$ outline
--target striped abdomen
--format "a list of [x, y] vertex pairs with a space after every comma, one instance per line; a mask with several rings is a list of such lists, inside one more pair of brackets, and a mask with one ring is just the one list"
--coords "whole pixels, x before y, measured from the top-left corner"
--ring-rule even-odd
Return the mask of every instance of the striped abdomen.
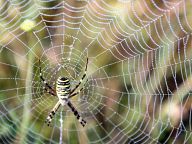
[[71, 88], [70, 90], [70, 82], [68, 78], [64, 77], [59, 77], [57, 80], [56, 88], [56, 92], [59, 99], [65, 100], [68, 99], [70, 92]]
[[[56, 88], [56, 92], [59, 99], [60, 99], [59, 102], [59, 104], [60, 102], [62, 106], [63, 105], [67, 104], [76, 117], [83, 127], [86, 125], [86, 121], [80, 116], [78, 112], [69, 100], [69, 95], [71, 94], [70, 83], [69, 79], [66, 77], [59, 77], [57, 80]], [[48, 123], [49, 121], [49, 124], [52, 118], [55, 113], [54, 111], [50, 113], [48, 118], [47, 119]]]

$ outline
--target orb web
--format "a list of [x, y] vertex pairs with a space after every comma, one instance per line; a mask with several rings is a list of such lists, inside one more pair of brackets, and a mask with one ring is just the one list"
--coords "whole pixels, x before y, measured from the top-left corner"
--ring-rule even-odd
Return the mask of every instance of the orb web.
[[[152, 0], [145, 1], [121, 0], [112, 1], [96, 0], [89, 1], [83, 0], [67, 0], [63, 1], [43, 0], [14, 0], [10, 1], [2, 0], [0, 4], [0, 83], [0, 143], [91, 143], [120, 143], [191, 143], [191, 101], [191, 87], [192, 83], [191, 74], [191, 38], [192, 25], [191, 13], [192, 0], [164, 0], [160, 1]], [[49, 113], [57, 102], [58, 98], [47, 93], [44, 89], [45, 85], [40, 78], [40, 66], [43, 76], [54, 90], [58, 76], [67, 76], [70, 80], [72, 89], [78, 84], [85, 71], [87, 57], [89, 59], [87, 67], [87, 74], [80, 87], [84, 89], [76, 96], [69, 99], [83, 118], [87, 121], [87, 125], [83, 128], [67, 106], [62, 106], [55, 115], [49, 128], [45, 122]]]

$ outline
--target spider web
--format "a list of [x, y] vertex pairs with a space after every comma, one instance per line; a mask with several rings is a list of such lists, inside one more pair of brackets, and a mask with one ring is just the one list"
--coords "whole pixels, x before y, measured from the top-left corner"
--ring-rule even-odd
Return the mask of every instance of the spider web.
[[[0, 5], [0, 94], [0, 143], [98, 143], [192, 143], [191, 109], [192, 105], [191, 92], [192, 81], [191, 70], [192, 21], [191, 0], [150, 0], [146, 1], [120, 0], [116, 1], [92, 0], [88, 1], [80, 0], [76, 1], [70, 0], [61, 1], [47, 0], [1, 0]], [[39, 77], [39, 58], [41, 61], [42, 75], [54, 89], [57, 78], [62, 75], [69, 77], [71, 81], [71, 88], [76, 86], [84, 73], [87, 56], [89, 59], [87, 75], [80, 87], [84, 89], [80, 94], [70, 99], [81, 115], [88, 123], [83, 128], [68, 107], [60, 107], [53, 120], [50, 128], [43, 122], [56, 103], [58, 99], [45, 92], [43, 84]]]

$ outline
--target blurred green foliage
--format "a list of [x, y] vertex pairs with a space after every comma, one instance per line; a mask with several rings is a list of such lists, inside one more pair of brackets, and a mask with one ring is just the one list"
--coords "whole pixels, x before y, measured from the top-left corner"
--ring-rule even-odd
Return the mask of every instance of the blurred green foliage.
[[[184, 1], [172, 0], [167, 7], [163, 1], [146, 1], [144, 6], [142, 1], [133, 1], [125, 3], [118, 1], [90, 1], [89, 3], [84, 1], [52, 1], [28, 1], [16, 0], [12, 1], [2, 0], [0, 2], [0, 78], [0, 110], [1, 114], [0, 123], [0, 143], [59, 143], [61, 131], [60, 129], [59, 114], [55, 116], [52, 129], [44, 124], [44, 120], [57, 101], [57, 100], [44, 92], [39, 79], [39, 65], [38, 60], [41, 59], [41, 65], [43, 74], [54, 87], [57, 75], [66, 75], [70, 77], [75, 81], [82, 73], [84, 69], [86, 56], [88, 55], [90, 62], [88, 66], [88, 82], [85, 86], [86, 99], [88, 104], [81, 108], [82, 103], [76, 104], [78, 108], [92, 110], [86, 113], [88, 126], [83, 129], [80, 125], [68, 110], [63, 116], [64, 123], [62, 136], [64, 142], [73, 144], [80, 143], [84, 144], [93, 142], [98, 143], [130, 142], [149, 143], [182, 143], [186, 141], [192, 144], [191, 133], [191, 87], [192, 83], [191, 74], [191, 40], [192, 42], [191, 33], [192, 21], [191, 2], [188, 0]], [[73, 100], [78, 101], [77, 96]], [[71, 11], [69, 6], [73, 6]]]

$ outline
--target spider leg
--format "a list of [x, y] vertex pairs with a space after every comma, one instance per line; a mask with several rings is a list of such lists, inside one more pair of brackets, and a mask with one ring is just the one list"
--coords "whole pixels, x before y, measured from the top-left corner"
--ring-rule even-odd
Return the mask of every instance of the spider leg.
[[44, 86], [44, 90], [48, 93], [54, 96], [56, 96], [56, 95], [55, 91], [50, 91], [45, 87]]
[[71, 98], [79, 94], [83, 89], [82, 87], [78, 92], [72, 93], [74, 94], [69, 95], [69, 98]]
[[52, 110], [49, 114], [45, 121], [45, 124], [46, 122], [49, 127], [50, 125], [50, 124], [56, 112], [59, 108], [61, 105], [62, 104], [58, 101]]
[[88, 81], [88, 78], [85, 83], [84, 84], [84, 85], [81, 89], [74, 93], [70, 93], [69, 98], [71, 98], [79, 94], [84, 88], [83, 88]]
[[[55, 93], [54, 89], [49, 85], [43, 77], [42, 74], [41, 67], [41, 63], [39, 58], [39, 66], [40, 74], [40, 78], [43, 82], [52, 92], [50, 93], [49, 91], [50, 95], [52, 93]], [[54, 96], [56, 96], [55, 94]], [[54, 94], [52, 94], [52, 95], [53, 95]]]
[[86, 75], [87, 71], [88, 59], [87, 57], [86, 67], [85, 65], [85, 70], [84, 74], [77, 85], [76, 85], [74, 89], [72, 89], [70, 93], [72, 94], [80, 85], [84, 79]]
[[86, 125], [86, 121], [79, 115], [79, 113], [69, 100], [66, 100], [67, 104], [71, 110], [78, 120], [83, 127]]
[[[79, 115], [79, 113], [73, 105], [69, 100], [64, 100], [66, 101], [68, 106], [74, 114], [80, 123], [83, 127], [86, 125], [86, 121]], [[49, 114], [45, 121], [45, 124], [46, 122], [49, 127], [50, 125], [50, 124], [55, 114], [61, 105], [60, 101], [57, 102], [57, 103]]]

